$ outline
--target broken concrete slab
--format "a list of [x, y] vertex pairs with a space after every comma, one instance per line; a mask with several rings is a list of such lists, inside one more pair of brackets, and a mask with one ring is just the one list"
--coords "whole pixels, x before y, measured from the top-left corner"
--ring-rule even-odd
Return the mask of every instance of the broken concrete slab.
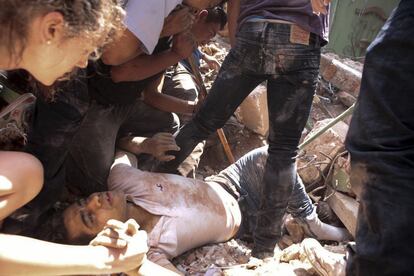
[[324, 79], [328, 81], [341, 90], [350, 93], [352, 96], [357, 97], [359, 93], [361, 80], [362, 76], [362, 72], [357, 70], [339, 60], [336, 56], [327, 54], [321, 54], [321, 60], [320, 73]]
[[356, 97], [347, 92], [343, 91], [339, 91], [336, 95], [342, 104], [343, 104], [348, 107], [352, 106], [356, 101]]
[[269, 127], [268, 111], [267, 96], [267, 89], [265, 85], [261, 84], [253, 90], [236, 111], [235, 113], [238, 120], [246, 126], [250, 130], [263, 136], [267, 135]]

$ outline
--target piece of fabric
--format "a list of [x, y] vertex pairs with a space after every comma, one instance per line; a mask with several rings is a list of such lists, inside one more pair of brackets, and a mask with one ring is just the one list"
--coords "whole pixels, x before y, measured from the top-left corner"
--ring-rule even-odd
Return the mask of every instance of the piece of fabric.
[[126, 15], [124, 22], [129, 31], [131, 31], [142, 43], [145, 49], [144, 49], [147, 54], [152, 54], [157, 44], [164, 24], [164, 20], [175, 7], [183, 1], [181, 0], [153, 0], [149, 1], [145, 0], [129, 0], [125, 7]]
[[356, 190], [360, 203], [356, 234], [356, 254], [350, 254], [348, 261], [347, 275], [412, 275], [414, 270], [412, 241], [414, 240], [414, 222], [412, 218], [414, 211], [414, 115], [414, 1], [402, 0], [367, 51], [359, 96], [353, 116], [345, 146], [351, 154], [351, 185]]
[[121, 190], [129, 196], [135, 204], [153, 214], [162, 216], [148, 236], [148, 241], [151, 252], [157, 252], [166, 256], [170, 259], [179, 255], [190, 249], [206, 244], [226, 241], [234, 236], [237, 231], [241, 221], [241, 216], [237, 201], [218, 184], [214, 183], [206, 183], [202, 181], [169, 174], [157, 174], [141, 171], [124, 164], [118, 164], [112, 168], [108, 181], [109, 190]]
[[241, 0], [239, 23], [239, 27], [240, 27], [251, 18], [257, 18], [283, 20], [294, 23], [306, 30], [320, 36], [323, 40], [325, 45], [329, 39], [329, 11], [327, 16], [323, 15], [318, 16], [314, 14], [309, 0]]
[[290, 43], [291, 25], [262, 22], [248, 22], [243, 25], [238, 33], [235, 47], [230, 50], [212, 87], [204, 103], [191, 122], [182, 128], [176, 138], [177, 145], [181, 148], [180, 152], [174, 154], [176, 158], [159, 166], [157, 170], [161, 172], [173, 172], [177, 167], [200, 141], [204, 140], [217, 129], [222, 127], [241, 103], [256, 86], [267, 79], [267, 91], [270, 127], [268, 140], [269, 144], [269, 153], [263, 178], [263, 189], [255, 234], [256, 245], [271, 251], [281, 235], [280, 221], [285, 213], [294, 185], [297, 179], [295, 159], [300, 138], [308, 117], [318, 77], [320, 57], [320, 38], [316, 35], [310, 35], [310, 45], [294, 44]]

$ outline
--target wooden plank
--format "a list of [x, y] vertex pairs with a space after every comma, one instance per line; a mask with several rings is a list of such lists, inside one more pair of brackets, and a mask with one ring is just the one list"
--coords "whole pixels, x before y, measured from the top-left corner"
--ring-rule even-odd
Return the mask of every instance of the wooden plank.
[[327, 201], [329, 205], [345, 226], [354, 237], [355, 237], [357, 218], [359, 203], [353, 198], [344, 194], [339, 192], [335, 192], [332, 196], [329, 197]]

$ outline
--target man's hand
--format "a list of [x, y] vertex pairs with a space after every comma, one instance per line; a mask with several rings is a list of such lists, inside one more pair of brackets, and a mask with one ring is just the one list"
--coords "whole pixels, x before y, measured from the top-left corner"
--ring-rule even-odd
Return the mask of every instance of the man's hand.
[[172, 155], [166, 155], [166, 151], [178, 151], [181, 149], [177, 145], [175, 139], [173, 135], [169, 133], [158, 133], [150, 138], [146, 139], [141, 147], [145, 150], [145, 152], [150, 154], [157, 158], [158, 160], [163, 161], [170, 161], [176, 157]]
[[180, 60], [184, 59], [190, 56], [196, 47], [196, 42], [193, 35], [190, 32], [186, 31], [187, 32], [180, 33], [176, 35], [175, 34], [173, 38], [173, 42], [172, 51], [175, 53], [179, 56]]
[[330, 0], [311, 0], [312, 8], [314, 13], [318, 15], [323, 14], [327, 14], [327, 5], [332, 1]]
[[218, 70], [220, 69], [221, 65], [217, 60], [217, 59], [212, 56], [206, 55], [208, 54], [203, 54], [203, 59], [211, 70], [219, 71]]
[[99, 233], [95, 239], [91, 241], [90, 245], [97, 246], [104, 246], [110, 248], [112, 260], [107, 265], [118, 268], [123, 271], [129, 271], [138, 268], [146, 259], [146, 254], [148, 250], [147, 239], [147, 235], [145, 231], [139, 231], [139, 225], [132, 219], [131, 219], [124, 223], [114, 220], [109, 220], [105, 228]]
[[185, 7], [179, 10], [175, 11], [174, 11], [165, 19], [163, 29], [160, 36], [162, 37], [166, 37], [174, 35], [185, 31], [190, 30], [191, 27], [195, 20], [195, 16], [190, 12], [189, 8]]

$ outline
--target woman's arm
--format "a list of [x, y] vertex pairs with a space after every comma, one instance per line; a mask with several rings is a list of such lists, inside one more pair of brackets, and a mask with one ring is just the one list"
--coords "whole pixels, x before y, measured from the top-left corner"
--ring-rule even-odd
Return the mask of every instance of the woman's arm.
[[138, 268], [145, 258], [147, 249], [146, 233], [143, 231], [137, 231], [127, 242], [123, 248], [119, 248], [100, 246], [75, 246], [52, 243], [21, 236], [4, 234], [0, 234], [0, 275], [80, 275], [112, 273], [117, 273], [127, 271]]

